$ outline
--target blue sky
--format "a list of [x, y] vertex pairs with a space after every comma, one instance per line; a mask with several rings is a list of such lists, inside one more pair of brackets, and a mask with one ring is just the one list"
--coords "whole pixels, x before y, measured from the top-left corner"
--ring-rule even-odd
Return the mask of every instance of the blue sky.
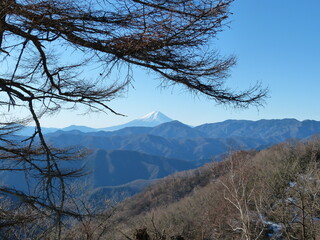
[[133, 87], [123, 97], [110, 102], [110, 107], [128, 116], [126, 117], [116, 116], [112, 114], [96, 113], [81, 115], [77, 112], [63, 111], [56, 115], [42, 119], [43, 126], [62, 127], [73, 125], [84, 125], [92, 127], [105, 127], [124, 123], [153, 111], [160, 111], [170, 117], [191, 125], [198, 125], [209, 122], [217, 122], [229, 119], [246, 119], [250, 120], [267, 119], [295, 118], [299, 120], [311, 119], [320, 120], [320, 60], [320, 0], [236, 0], [233, 4], [231, 9], [232, 13], [230, 26], [218, 35], [218, 39], [212, 43], [214, 48], [218, 49], [222, 55], [236, 54], [238, 61], [238, 65], [230, 71], [232, 76], [228, 80], [228, 86], [241, 90], [259, 81], [270, 90], [265, 106], [258, 109], [254, 107], [240, 110], [219, 105], [203, 96], [194, 96], [178, 86], [164, 89], [159, 87], [160, 83], [155, 75], [149, 74], [140, 70], [135, 70]]

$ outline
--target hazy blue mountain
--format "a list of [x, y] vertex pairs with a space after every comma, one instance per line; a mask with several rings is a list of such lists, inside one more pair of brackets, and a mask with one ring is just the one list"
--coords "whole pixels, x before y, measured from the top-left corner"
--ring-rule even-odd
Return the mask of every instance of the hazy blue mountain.
[[[174, 120], [176, 121], [172, 121], [158, 125], [154, 127], [128, 127], [113, 131], [108, 132], [104, 134], [102, 132], [101, 135], [108, 136], [117, 136], [140, 135], [151, 135], [158, 136], [166, 138], [190, 138], [199, 137], [203, 136], [203, 134], [195, 129], [178, 121]], [[93, 136], [96, 133], [92, 133]]]
[[[64, 132], [71, 131], [80, 131], [86, 133], [91, 132], [95, 132], [99, 131], [99, 129], [87, 127], [85, 126], [83, 126], [72, 125], [64, 128], [52, 128], [42, 127], [42, 133], [45, 134], [49, 134], [54, 133], [58, 131], [66, 131]], [[27, 136], [31, 136], [35, 131], [35, 127], [33, 126], [26, 126], [19, 131], [18, 130], [17, 135]]]
[[318, 121], [310, 120], [306, 120], [301, 122], [299, 130], [296, 137], [302, 139], [307, 137], [305, 136], [310, 136], [315, 134], [316, 133], [320, 133], [320, 122]]
[[[92, 131], [87, 135], [98, 136], [118, 136], [141, 135], [151, 135], [158, 136], [166, 138], [189, 138], [200, 137], [204, 135], [195, 129], [178, 121], [169, 121], [171, 122], [164, 123], [154, 127], [126, 127], [118, 130], [112, 131], [102, 131], [96, 132]], [[62, 133], [59, 130], [58, 134]], [[55, 133], [49, 135], [51, 136], [55, 134]], [[84, 131], [79, 130], [83, 133]]]
[[119, 130], [112, 131], [106, 132], [105, 131], [101, 132], [101, 135], [108, 136], [121, 136], [136, 135], [147, 134], [152, 131], [153, 127], [126, 127]]
[[288, 139], [300, 139], [307, 138], [315, 134], [320, 133], [320, 122], [316, 121], [306, 120], [301, 122], [295, 119], [283, 119], [279, 120], [261, 120], [257, 121], [237, 120], [228, 120], [223, 122], [217, 123], [206, 124], [195, 127], [195, 129], [201, 132], [207, 137], [217, 138], [236, 137], [248, 137], [258, 139], [263, 139], [266, 141], [276, 143], [284, 141]]
[[213, 156], [225, 153], [233, 150], [244, 149], [254, 149], [269, 143], [260, 139], [242, 138], [238, 137], [232, 138], [222, 138], [218, 139], [200, 137], [194, 138], [168, 138], [146, 134], [123, 135], [117, 136], [110, 136], [108, 132], [91, 133], [86, 134], [79, 131], [65, 132], [61, 131], [47, 136], [48, 141], [59, 147], [67, 147], [71, 146], [86, 147], [92, 149], [115, 150], [126, 150], [139, 152], [157, 156], [161, 156], [169, 158], [173, 158], [191, 161], [200, 161], [205, 160], [209, 161]]
[[[35, 127], [33, 126], [27, 126], [23, 128], [17, 132], [15, 133], [18, 135], [25, 136], [29, 136], [33, 135], [35, 131]], [[55, 132], [59, 130], [58, 128], [49, 128], [43, 127], [42, 130], [43, 134], [47, 134]]]
[[148, 133], [149, 134], [159, 136], [166, 138], [190, 138], [203, 137], [203, 134], [195, 129], [189, 126], [178, 121], [170, 121], [172, 122], [165, 123], [157, 126], [151, 129]]
[[[150, 135], [159, 136], [165, 138], [195, 138], [199, 137], [210, 138], [232, 138], [237, 137], [263, 140], [264, 141], [270, 143], [277, 143], [289, 139], [296, 138], [300, 139], [307, 138], [315, 134], [320, 133], [320, 122], [311, 120], [300, 121], [293, 119], [281, 119], [277, 120], [261, 120], [257, 121], [241, 120], [229, 120], [222, 122], [205, 124], [195, 127], [191, 127], [178, 121], [172, 121], [161, 124], [154, 127], [126, 127], [118, 130], [107, 132], [109, 131], [91, 131], [87, 133], [93, 136], [118, 136], [141, 135]], [[86, 130], [76, 129], [82, 132], [87, 132]], [[72, 130], [77, 128], [68, 128]], [[49, 131], [46, 128], [45, 131]], [[64, 132], [67, 129], [63, 129]], [[52, 130], [50, 130], [52, 136]]]
[[99, 130], [95, 128], [92, 128], [84, 126], [73, 125], [60, 129], [63, 131], [68, 131], [77, 130], [83, 132], [95, 132]]
[[93, 188], [108, 186], [116, 186], [129, 183], [138, 179], [149, 180], [162, 178], [175, 172], [190, 169], [195, 167], [195, 165], [189, 162], [181, 160], [149, 155], [147, 154], [132, 151], [116, 150], [109, 151], [98, 149], [86, 159], [88, 169], [93, 171], [92, 175], [93, 181]]

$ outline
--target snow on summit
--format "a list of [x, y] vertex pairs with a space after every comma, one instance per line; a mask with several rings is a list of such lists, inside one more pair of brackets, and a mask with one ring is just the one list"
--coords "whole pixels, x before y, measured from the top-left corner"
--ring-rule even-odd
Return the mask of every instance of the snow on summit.
[[138, 126], [146, 127], [152, 127], [168, 122], [173, 121], [173, 120], [162, 113], [158, 111], [154, 111], [152, 112], [147, 114], [141, 117], [131, 121], [125, 124], [104, 128], [100, 130], [108, 131], [112, 131], [121, 129], [127, 127], [140, 127]]
[[173, 120], [171, 119], [162, 113], [158, 111], [154, 111], [150, 113], [149, 113], [138, 119], [136, 120], [139, 120], [151, 122], [151, 121], [156, 122], [163, 123], [168, 122]]

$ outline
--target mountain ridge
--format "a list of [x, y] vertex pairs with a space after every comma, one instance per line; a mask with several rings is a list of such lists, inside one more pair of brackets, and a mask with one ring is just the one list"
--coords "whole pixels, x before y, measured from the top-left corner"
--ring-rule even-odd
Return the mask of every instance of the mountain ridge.
[[[153, 111], [143, 116], [123, 124], [108, 127], [100, 128], [94, 128], [85, 126], [77, 125], [71, 125], [67, 127], [62, 128], [46, 127], [42, 127], [42, 130], [43, 134], [47, 134], [52, 133], [58, 131], [69, 131], [78, 130], [85, 133], [103, 131], [114, 131], [122, 129], [129, 127], [154, 127], [161, 124], [172, 121], [175, 121], [159, 111]], [[33, 126], [27, 126], [17, 132], [17, 135], [28, 136], [32, 135], [35, 131], [35, 127]]]
[[[206, 137], [226, 137], [229, 133], [233, 136], [242, 136], [246, 134], [235, 131], [227, 126], [232, 126], [239, 129], [243, 128], [249, 125], [255, 127], [264, 125], [264, 128], [267, 128], [271, 125], [276, 123], [293, 125], [297, 128], [308, 125], [317, 125], [319, 121], [309, 119], [301, 121], [293, 118], [275, 119], [245, 120], [228, 119], [224, 121], [220, 122], [206, 123], [194, 126], [187, 125], [180, 121], [171, 119], [161, 112], [157, 111], [153, 111], [143, 116], [123, 124], [109, 127], [99, 128], [95, 128], [78, 125], [72, 125], [62, 128], [50, 128], [44, 127], [42, 128], [43, 134], [50, 134], [59, 131], [64, 131], [66, 132], [76, 130], [86, 133], [103, 131], [108, 132], [112, 132], [122, 130], [122, 134], [133, 134], [143, 132], [147, 134], [151, 128], [155, 127], [164, 128], [163, 124], [173, 122], [183, 128], [188, 134], [184, 133], [185, 136], [179, 132], [180, 137], [194, 137], [201, 136], [205, 133]], [[33, 134], [36, 128], [32, 126], [28, 126], [18, 132], [18, 135], [29, 136]], [[176, 133], [171, 132], [172, 138], [176, 137]], [[171, 129], [167, 129], [168, 134]], [[291, 129], [291, 136], [292, 134], [293, 129]], [[158, 130], [151, 130], [154, 131], [158, 132]]]
[[[261, 150], [278, 143], [291, 139], [307, 139], [316, 134], [320, 134], [320, 121], [311, 120], [299, 121], [295, 119], [284, 119], [268, 120], [264, 119], [256, 121], [244, 120], [227, 120], [223, 122], [203, 124], [196, 127], [191, 127], [177, 120], [168, 122], [152, 127], [128, 127], [113, 131], [105, 131], [83, 132], [73, 128], [69, 131], [60, 130], [45, 134], [46, 141], [51, 145], [62, 148], [87, 148], [93, 150], [93, 155], [88, 156], [86, 160], [99, 163], [92, 166], [92, 171], [97, 171], [97, 184], [93, 185], [93, 189], [102, 188], [97, 193], [115, 193], [119, 190], [132, 194], [142, 187], [148, 185], [149, 181], [163, 177], [176, 171], [180, 171], [182, 166], [188, 168], [192, 166], [197, 167], [211, 161], [219, 161], [228, 153], [239, 150]], [[22, 183], [23, 176], [12, 176], [7, 180], [18, 184]], [[143, 174], [145, 183], [138, 186], [134, 184], [126, 185], [130, 182], [140, 179]], [[172, 163], [180, 161], [181, 165]], [[168, 164], [172, 168], [166, 168]], [[2, 179], [8, 178], [2, 175]], [[124, 187], [115, 188], [119, 185]], [[121, 177], [125, 180], [120, 181]]]

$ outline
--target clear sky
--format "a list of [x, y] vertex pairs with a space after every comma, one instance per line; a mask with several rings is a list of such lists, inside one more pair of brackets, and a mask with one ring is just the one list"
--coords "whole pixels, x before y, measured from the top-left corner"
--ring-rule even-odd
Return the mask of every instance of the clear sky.
[[135, 71], [134, 89], [131, 87], [125, 96], [110, 102], [110, 107], [128, 116], [126, 117], [116, 116], [112, 114], [96, 114], [76, 115], [80, 112], [63, 111], [56, 115], [42, 119], [43, 126], [64, 127], [71, 125], [83, 125], [93, 127], [103, 127], [121, 124], [139, 117], [153, 111], [160, 111], [172, 118], [191, 125], [199, 125], [205, 123], [223, 121], [227, 119], [245, 119], [249, 120], [268, 119], [295, 118], [299, 120], [311, 119], [320, 121], [320, 0], [235, 0], [232, 6], [231, 22], [229, 28], [218, 35], [218, 39], [213, 43], [215, 48], [223, 55], [235, 54], [238, 59], [238, 65], [230, 71], [232, 75], [228, 81], [228, 86], [241, 90], [260, 81], [262, 85], [269, 88], [270, 92], [265, 107], [239, 110], [217, 105], [214, 101], [210, 101], [205, 97], [193, 95], [178, 87], [163, 89], [159, 87], [160, 83], [155, 76], [139, 70]]

